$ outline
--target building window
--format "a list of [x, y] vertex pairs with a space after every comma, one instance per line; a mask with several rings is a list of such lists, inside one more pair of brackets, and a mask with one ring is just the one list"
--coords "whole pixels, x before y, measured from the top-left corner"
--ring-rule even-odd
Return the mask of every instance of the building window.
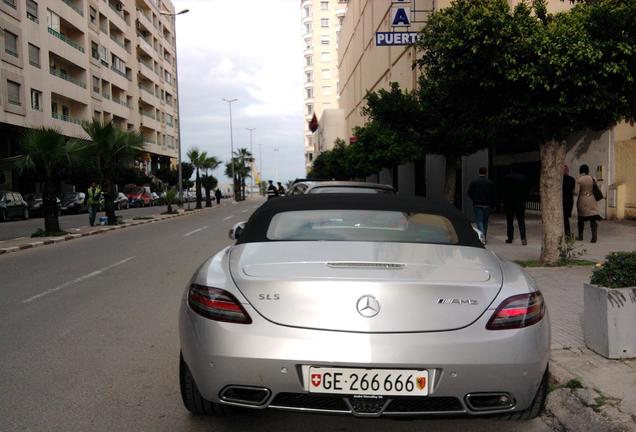
[[329, 2], [327, 1], [321, 1], [320, 4], [321, 10], [323, 10], [324, 11], [329, 10]]
[[30, 43], [28, 45], [29, 62], [31, 65], [39, 68], [41, 64], [40, 61], [40, 48]]
[[306, 98], [313, 98], [313, 88], [306, 88]]
[[304, 17], [310, 17], [311, 15], [311, 7], [309, 6], [305, 6], [304, 9]]
[[311, 38], [307, 38], [306, 40], [305, 38], [305, 45], [306, 43], [305, 49], [308, 50], [312, 48], [312, 40]]
[[321, 38], [321, 45], [329, 45], [330, 41], [330, 39], [329, 35], [322, 35]]
[[309, 22], [304, 24], [305, 30], [306, 35], [307, 33], [311, 33], [312, 29], [311, 23]]
[[18, 56], [17, 47], [17, 35], [14, 34], [6, 30], [4, 30], [5, 52], [11, 55], [16, 57]]
[[306, 104], [307, 114], [308, 115], [312, 115], [313, 113], [313, 104]]
[[331, 96], [332, 94], [332, 90], [330, 86], [323, 86], [322, 88], [322, 92], [323, 96]]
[[20, 84], [9, 80], [7, 80], [7, 89], [8, 97], [7, 99], [10, 104], [21, 106], [22, 105], [20, 95]]
[[306, 77], [306, 82], [312, 82], [313, 80], [313, 75], [311, 71], [307, 71], [306, 73], [305, 71]]
[[27, 0], [26, 3], [26, 7], [27, 17], [33, 21], [38, 23], [38, 3], [32, 0]]
[[322, 78], [325, 79], [331, 79], [332, 77], [331, 70], [329, 69], [322, 69], [321, 74]]
[[96, 25], [97, 21], [97, 11], [94, 7], [90, 6], [89, 7], [89, 15], [90, 23]]
[[100, 80], [98, 77], [92, 76], [92, 89], [94, 93], [99, 94], [100, 94], [100, 90], [101, 86], [100, 84]]
[[321, 18], [320, 23], [321, 21], [321, 27], [325, 28], [329, 27], [329, 19], [327, 18]]
[[126, 69], [125, 62], [118, 57], [114, 55], [111, 55], [112, 68], [117, 71], [123, 74], [127, 73], [126, 72]]
[[321, 52], [321, 56], [320, 58], [322, 62], [329, 62], [331, 59], [330, 53], [328, 52]]
[[312, 57], [311, 55], [307, 55], [306, 57], [305, 55], [306, 62], [306, 66], [311, 66], [313, 64], [312, 61]]
[[91, 54], [92, 58], [98, 60], [100, 59], [99, 50], [99, 45], [95, 42], [91, 41]]
[[31, 89], [31, 106], [33, 110], [42, 111], [42, 94], [39, 90]]
[[309, 153], [307, 154], [309, 162], [312, 162], [313, 160], [313, 154], [311, 153]]
[[11, 7], [15, 9], [17, 9], [17, 5], [16, 0], [4, 0], [2, 1]]
[[55, 13], [49, 10], [47, 10], [47, 23], [48, 27], [55, 31], [59, 33], [60, 31], [60, 16]]
[[108, 60], [110, 54], [108, 48], [107, 48], [103, 46], [99, 46], [98, 48], [99, 54], [100, 62], [106, 66], [110, 65], [109, 64]]

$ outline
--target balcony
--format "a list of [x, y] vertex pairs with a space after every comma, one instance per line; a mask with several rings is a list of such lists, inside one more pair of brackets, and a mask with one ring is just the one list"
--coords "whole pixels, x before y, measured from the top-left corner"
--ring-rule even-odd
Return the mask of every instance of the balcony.
[[159, 121], [155, 117], [154, 110], [148, 111], [141, 110], [140, 113], [141, 114], [140, 119], [141, 125], [146, 128], [151, 129], [158, 131], [161, 129], [161, 125]]
[[140, 36], [138, 36], [137, 41], [138, 39], [138, 44], [139, 48], [143, 50], [148, 55], [152, 57], [155, 55], [154, 50], [150, 44], [145, 39]]
[[82, 9], [80, 8], [70, 0], [62, 0], [64, 3], [76, 12], [81, 16], [83, 17], [84, 15], [84, 13]]
[[116, 103], [129, 109], [132, 108], [130, 104], [126, 101], [114, 96], [112, 97], [112, 101]]
[[84, 49], [81, 45], [60, 33], [49, 27], [48, 30], [49, 34], [50, 34], [61, 40], [70, 46], [76, 49], [82, 53], [86, 52], [85, 51]]
[[54, 112], [52, 112], [51, 116], [55, 119], [64, 121], [70, 123], [81, 125], [83, 120], [81, 119], [75, 118], [68, 115], [64, 115]]
[[86, 89], [86, 85], [83, 81], [76, 79], [72, 77], [67, 74], [65, 74], [58, 70], [53, 68], [50, 68], [50, 74], [72, 83], [84, 89]]
[[111, 65], [111, 70], [113, 71], [119, 75], [125, 78], [129, 81], [131, 81], [131, 80], [126, 73], [119, 70], [113, 65]]

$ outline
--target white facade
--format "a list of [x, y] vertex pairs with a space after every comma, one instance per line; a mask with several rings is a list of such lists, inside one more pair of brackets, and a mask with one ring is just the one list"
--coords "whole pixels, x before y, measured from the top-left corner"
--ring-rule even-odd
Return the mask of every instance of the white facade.
[[[143, 163], [162, 157], [166, 160], [177, 158], [178, 139], [176, 57], [174, 18], [160, 12], [174, 13], [174, 7], [168, 0], [3, 0], [0, 4], [0, 104], [0, 127], [3, 131], [44, 126], [56, 128], [66, 136], [87, 138], [79, 123], [85, 120], [97, 119], [106, 122], [111, 120], [122, 129], [140, 131], [145, 139]], [[12, 155], [15, 145], [0, 134], [0, 158]]]
[[304, 148], [306, 169], [310, 168], [313, 160], [319, 152], [315, 145], [312, 133], [309, 128], [309, 124], [314, 114], [318, 120], [325, 109], [339, 109], [338, 95], [339, 91], [338, 56], [338, 40], [341, 22], [345, 16], [348, 0], [301, 0], [302, 34], [304, 46], [304, 120]]

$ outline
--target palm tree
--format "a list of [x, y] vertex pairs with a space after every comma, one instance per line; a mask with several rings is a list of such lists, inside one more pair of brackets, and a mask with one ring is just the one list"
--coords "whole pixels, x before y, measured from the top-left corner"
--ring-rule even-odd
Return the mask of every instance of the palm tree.
[[55, 129], [42, 127], [37, 129], [29, 129], [22, 140], [23, 154], [6, 159], [5, 161], [16, 167], [19, 172], [32, 172], [42, 184], [44, 230], [51, 233], [61, 231], [58, 217], [59, 211], [57, 207], [56, 188], [68, 168], [79, 160], [85, 147], [81, 142], [74, 140], [69, 140]]
[[176, 200], [177, 196], [177, 191], [173, 188], [171, 188], [166, 191], [164, 198], [164, 202], [166, 203], [167, 207], [167, 211], [168, 215], [173, 213], [172, 204], [174, 204]]
[[221, 163], [216, 157], [212, 156], [206, 158], [203, 164], [202, 168], [204, 171], [203, 179], [202, 180], [202, 184], [205, 190], [206, 200], [206, 207], [211, 207], [211, 195], [210, 191], [216, 187], [218, 183], [217, 179], [212, 176], [208, 176], [208, 171], [216, 169]]
[[239, 170], [240, 182], [242, 197], [243, 201], [246, 196], [246, 178], [251, 177], [251, 165], [254, 160], [252, 153], [245, 148], [239, 148], [236, 152], [236, 157], [238, 158], [240, 167]]
[[201, 210], [202, 206], [201, 203], [202, 199], [201, 186], [200, 170], [205, 167], [205, 162], [208, 157], [206, 152], [201, 152], [198, 147], [193, 147], [188, 150], [186, 154], [195, 169], [196, 177], [195, 183], [196, 187], [196, 208]]
[[95, 160], [98, 171], [98, 175], [104, 192], [105, 209], [109, 225], [115, 225], [117, 221], [114, 204], [115, 190], [115, 177], [117, 170], [122, 164], [126, 156], [130, 156], [143, 149], [143, 138], [140, 133], [121, 130], [111, 122], [103, 124], [96, 120], [85, 122], [81, 125], [92, 140], [87, 142], [90, 153]]

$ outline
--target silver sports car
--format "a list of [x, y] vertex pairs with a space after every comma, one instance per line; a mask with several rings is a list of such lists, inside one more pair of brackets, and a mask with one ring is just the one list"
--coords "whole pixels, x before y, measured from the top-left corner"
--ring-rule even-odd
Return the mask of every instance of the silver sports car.
[[221, 415], [232, 406], [371, 416], [458, 415], [497, 415], [514, 420], [536, 417], [544, 404], [547, 388], [550, 327], [545, 301], [530, 278], [516, 265], [485, 249], [467, 220], [450, 205], [414, 198], [360, 194], [324, 194], [271, 200], [257, 209], [245, 225], [238, 225], [230, 233], [237, 243], [218, 252], [201, 266], [186, 289], [180, 309], [180, 385], [184, 406], [194, 414]]

